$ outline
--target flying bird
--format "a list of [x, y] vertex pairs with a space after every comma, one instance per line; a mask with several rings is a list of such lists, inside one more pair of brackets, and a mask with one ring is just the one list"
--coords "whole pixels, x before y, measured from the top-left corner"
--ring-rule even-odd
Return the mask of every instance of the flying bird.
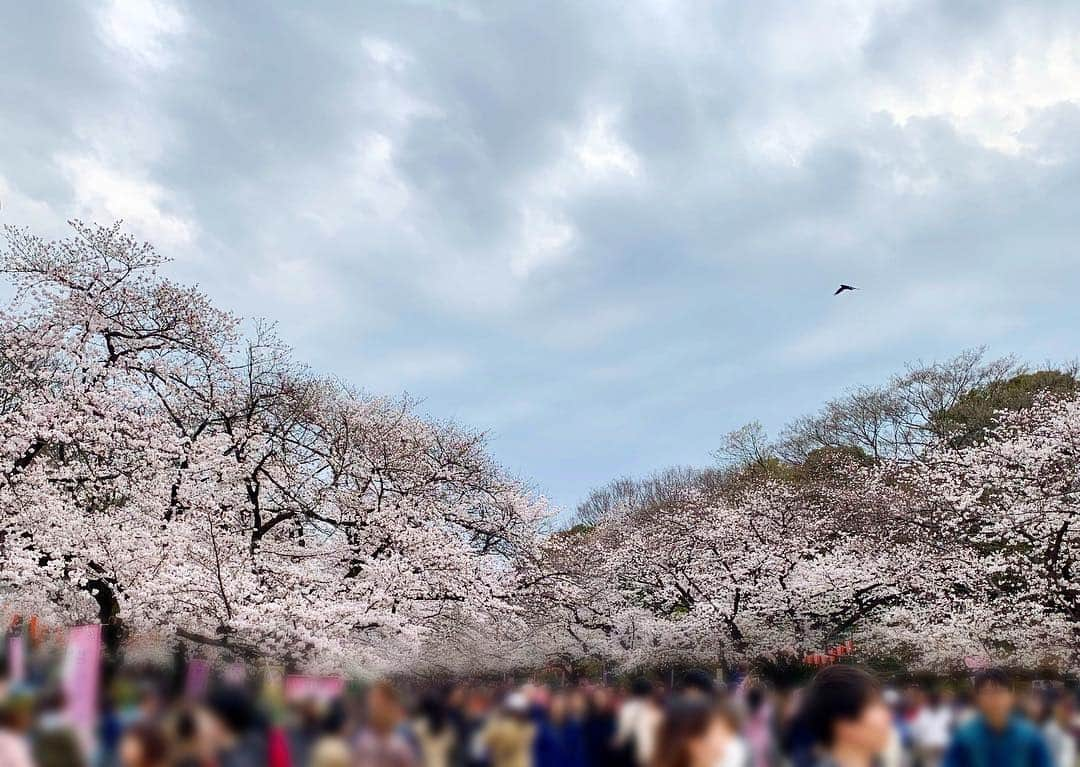
[[834, 296], [838, 295], [846, 291], [854, 291], [859, 288], [845, 284], [841, 284], [839, 288], [835, 291]]

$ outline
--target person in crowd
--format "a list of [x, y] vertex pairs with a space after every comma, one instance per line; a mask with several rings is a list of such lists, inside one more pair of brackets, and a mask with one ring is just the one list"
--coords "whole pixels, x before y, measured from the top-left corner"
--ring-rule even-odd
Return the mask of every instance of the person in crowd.
[[387, 682], [378, 682], [371, 687], [366, 698], [367, 721], [355, 742], [355, 767], [416, 767], [418, 760], [418, 754], [404, 728], [405, 723], [399, 696], [395, 688]]
[[413, 723], [413, 731], [422, 759], [423, 767], [450, 767], [456, 744], [456, 734], [445, 706], [437, 696], [426, 696], [419, 708], [419, 715]]
[[662, 716], [661, 711], [654, 701], [652, 684], [644, 678], [633, 681], [631, 696], [623, 705], [619, 711], [616, 724], [615, 745], [626, 753], [630, 764], [640, 767], [645, 767], [652, 763], [656, 739]]
[[1008, 673], [998, 669], [989, 669], [979, 673], [974, 681], [976, 716], [956, 731], [946, 752], [943, 764], [947, 767], [995, 767], [999, 765], [1010, 767], [1052, 767], [1050, 752], [1042, 735], [1035, 726], [1015, 713], [1016, 697]]
[[1046, 715], [1042, 724], [1042, 732], [1050, 752], [1053, 767], [1077, 767], [1077, 742], [1072, 730], [1075, 714], [1075, 707], [1071, 698], [1066, 694], [1058, 694], [1052, 698], [1046, 710]]
[[28, 695], [15, 695], [9, 693], [0, 709], [0, 765], [7, 767], [34, 767], [28, 733], [32, 723], [32, 702]]
[[85, 767], [88, 761], [78, 737], [69, 722], [65, 713], [65, 698], [62, 691], [54, 690], [44, 694], [40, 700], [37, 721], [32, 737], [34, 761], [36, 767]]
[[695, 669], [685, 673], [681, 678], [678, 690], [679, 694], [685, 698], [696, 698], [707, 701], [711, 701], [715, 698], [717, 691], [716, 683], [712, 675], [703, 670]]
[[778, 721], [778, 737], [785, 760], [792, 767], [811, 767], [816, 759], [816, 744], [805, 717], [801, 712], [801, 690], [786, 690], [781, 697], [780, 714]]
[[494, 715], [479, 736], [479, 743], [490, 763], [491, 767], [533, 767], [532, 753], [536, 734], [536, 728], [530, 717], [529, 701], [521, 692], [515, 692], [507, 696], [499, 712]]
[[566, 767], [589, 767], [585, 736], [585, 723], [588, 712], [588, 706], [587, 697], [581, 689], [573, 689], [565, 693], [565, 716], [560, 729], [560, 735], [566, 760]]
[[745, 710], [745, 722], [744, 729], [748, 760], [750, 767], [772, 767], [778, 760], [776, 737], [776, 726], [773, 706], [767, 691], [759, 686], [749, 686], [742, 699]]
[[489, 767], [489, 760], [482, 739], [482, 734], [488, 722], [491, 711], [490, 691], [484, 688], [459, 689], [452, 697], [452, 701], [456, 701], [453, 717], [456, 733], [455, 767]]
[[609, 689], [601, 686], [588, 690], [586, 694], [587, 706], [583, 728], [584, 745], [587, 765], [618, 765], [617, 752], [614, 746], [616, 726], [613, 695]]
[[917, 767], [939, 767], [951, 736], [953, 725], [953, 711], [950, 698], [936, 691], [932, 691], [921, 697], [920, 704], [910, 722], [910, 734], [914, 758]]
[[294, 701], [286, 708], [290, 725], [287, 729], [286, 736], [292, 761], [301, 766], [308, 764], [311, 759], [311, 752], [315, 742], [324, 734], [324, 718], [327, 714], [324, 705], [319, 701], [312, 698], [307, 698], [302, 700]]
[[318, 725], [320, 732], [313, 737], [306, 759], [294, 758], [294, 766], [301, 767], [306, 764], [312, 767], [350, 767], [352, 760], [352, 752], [346, 734], [346, 713], [340, 701], [334, 701], [329, 706]]
[[853, 666], [838, 665], [825, 668], [816, 675], [807, 688], [800, 705], [800, 714], [817, 748], [817, 764], [830, 767], [872, 767], [888, 749], [892, 732], [891, 712], [883, 699], [881, 687], [875, 678], [865, 671]]
[[558, 732], [559, 723], [563, 716], [563, 699], [557, 694], [549, 696], [540, 688], [530, 687], [527, 691], [533, 701], [530, 710], [530, 717], [535, 727], [536, 733], [533, 743], [532, 767], [554, 767], [561, 764], [563, 758], [562, 745]]
[[241, 689], [229, 687], [219, 690], [210, 698], [208, 715], [200, 724], [212, 751], [215, 767], [244, 767], [267, 764], [267, 743], [254, 703]]
[[171, 767], [202, 767], [213, 762], [213, 746], [206, 733], [205, 725], [200, 729], [200, 719], [205, 721], [209, 715], [185, 704], [177, 710], [166, 722], [166, 734], [172, 761]]
[[580, 719], [575, 717], [571, 709], [570, 696], [562, 692], [557, 692], [548, 699], [546, 707], [541, 705], [534, 706], [532, 716], [536, 729], [536, 737], [534, 741], [533, 758], [533, 767], [584, 767], [585, 752]]
[[740, 719], [730, 705], [725, 704], [718, 707], [717, 712], [720, 726], [724, 731], [725, 744], [722, 758], [715, 767], [752, 767], [750, 752], [746, 742], [742, 735], [743, 727]]
[[157, 726], [147, 722], [132, 725], [126, 729], [120, 739], [117, 751], [119, 767], [169, 767], [167, 741]]
[[731, 731], [726, 721], [712, 702], [696, 695], [678, 696], [666, 707], [658, 732], [654, 751], [648, 767], [728, 767], [726, 757], [731, 741]]

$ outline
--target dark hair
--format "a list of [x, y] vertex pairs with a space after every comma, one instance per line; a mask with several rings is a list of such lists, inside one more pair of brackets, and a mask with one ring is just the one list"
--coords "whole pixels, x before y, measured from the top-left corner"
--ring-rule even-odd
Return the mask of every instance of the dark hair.
[[246, 695], [239, 691], [230, 689], [222, 689], [213, 694], [209, 701], [209, 707], [212, 712], [233, 735], [238, 735], [258, 726], [258, 717], [253, 704]]
[[643, 677], [640, 677], [633, 680], [630, 689], [632, 697], [646, 697], [652, 694], [653, 688], [652, 683], [647, 679]]
[[708, 696], [714, 695], [716, 691], [716, 687], [713, 678], [705, 671], [696, 669], [687, 672], [682, 677], [680, 681], [680, 688], [684, 691], [693, 691], [702, 693]]
[[334, 700], [330, 704], [322, 718], [320, 724], [321, 731], [326, 734], [334, 735], [339, 734], [344, 730], [347, 720], [347, 715], [341, 700]]
[[690, 747], [692, 742], [706, 733], [716, 714], [715, 709], [706, 701], [699, 698], [688, 698], [680, 696], [673, 699], [667, 707], [659, 730], [655, 753], [652, 762], [652, 767], [691, 767]]
[[435, 697], [429, 696], [424, 698], [421, 702], [419, 708], [420, 717], [426, 724], [432, 733], [438, 734], [442, 733], [448, 723], [448, 717], [446, 709], [442, 702]]
[[800, 709], [800, 717], [815, 742], [825, 746], [832, 746], [836, 722], [857, 720], [865, 708], [880, 695], [880, 685], [874, 677], [862, 669], [852, 666], [839, 665], [828, 667], [818, 673], [807, 688]]
[[987, 686], [991, 685], [1008, 689], [1012, 689], [1012, 682], [1010, 676], [1004, 669], [998, 668], [988, 668], [977, 673], [973, 680], [973, 689], [977, 692]]
[[186, 743], [195, 740], [198, 733], [197, 723], [194, 713], [189, 709], [185, 708], [178, 713], [175, 720], [174, 731], [175, 737], [180, 741]]
[[126, 731], [123, 736], [124, 739], [133, 739], [138, 742], [141, 754], [141, 760], [140, 764], [146, 767], [155, 767], [164, 763], [168, 751], [166, 741], [158, 729], [147, 724], [135, 724]]

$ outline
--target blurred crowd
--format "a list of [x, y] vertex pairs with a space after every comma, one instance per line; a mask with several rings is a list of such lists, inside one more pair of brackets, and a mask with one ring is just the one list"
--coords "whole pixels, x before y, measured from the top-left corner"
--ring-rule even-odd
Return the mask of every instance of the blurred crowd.
[[80, 732], [67, 721], [64, 694], [51, 685], [0, 680], [0, 767], [598, 767], [984, 767], [1077, 767], [1077, 692], [1063, 685], [1017, 683], [1004, 672], [989, 669], [962, 683], [889, 686], [853, 664], [825, 668], [805, 684], [781, 688], [746, 675], [723, 684], [706, 673], [692, 672], [658, 683], [644, 678], [615, 684], [475, 682], [440, 685], [381, 682], [341, 689], [338, 693], [286, 697], [246, 678], [216, 679], [193, 696], [163, 674], [145, 671], [114, 674], [105, 686], [93, 732]]

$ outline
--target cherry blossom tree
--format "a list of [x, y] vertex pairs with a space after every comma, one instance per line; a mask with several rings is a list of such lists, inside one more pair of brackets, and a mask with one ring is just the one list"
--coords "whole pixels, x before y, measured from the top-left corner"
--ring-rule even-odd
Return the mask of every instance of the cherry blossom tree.
[[957, 450], [944, 443], [929, 451], [917, 465], [899, 475], [899, 481], [910, 483], [909, 504], [897, 518], [925, 564], [923, 589], [913, 595], [894, 624], [899, 629], [906, 624], [921, 632], [921, 646], [940, 663], [968, 654], [1031, 666], [1041, 663], [1075, 664], [1080, 652], [1080, 591], [1076, 572], [1080, 548], [1080, 397], [1043, 395], [1030, 408], [997, 413], [997, 426], [981, 441]]
[[51, 243], [12, 229], [2, 267], [15, 286], [14, 300], [0, 315], [0, 432], [0, 579], [8, 609], [51, 615], [55, 620], [98, 619], [111, 628], [115, 643], [124, 629], [168, 631], [192, 643], [340, 666], [407, 665], [430, 638], [467, 622], [514, 621], [514, 600], [546, 512], [544, 504], [490, 460], [481, 435], [421, 418], [410, 401], [372, 397], [309, 373], [264, 324], [245, 335], [239, 320], [213, 307], [203, 294], [158, 276], [162, 258], [114, 228], [75, 224], [71, 239]]
[[856, 630], [900, 600], [896, 569], [886, 570], [875, 537], [858, 518], [865, 489], [875, 481], [867, 468], [846, 462], [812, 481], [797, 483], [751, 475], [720, 484], [687, 484], [679, 495], [669, 491], [662, 504], [625, 508], [580, 535], [579, 545], [566, 557], [582, 563], [577, 577], [582, 591], [575, 607], [579, 630], [597, 644], [594, 651], [633, 666], [692, 660], [725, 667], [780, 649], [795, 653], [851, 637]]

